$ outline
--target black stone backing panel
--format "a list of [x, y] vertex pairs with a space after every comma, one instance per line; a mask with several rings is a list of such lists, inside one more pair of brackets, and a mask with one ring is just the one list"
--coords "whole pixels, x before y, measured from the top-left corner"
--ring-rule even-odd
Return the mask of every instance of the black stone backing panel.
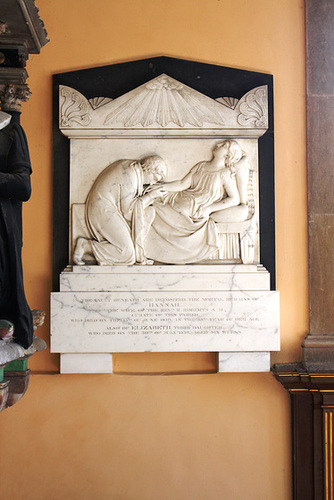
[[234, 97], [239, 99], [253, 88], [264, 85], [268, 85], [269, 115], [269, 129], [259, 141], [260, 222], [261, 262], [271, 274], [271, 288], [275, 290], [275, 223], [274, 200], [274, 134], [273, 111], [273, 75], [261, 73], [166, 57], [156, 57], [141, 60], [57, 74], [53, 75], [53, 291], [59, 290], [59, 275], [68, 263], [69, 228], [68, 224], [69, 190], [69, 140], [59, 132], [59, 85], [65, 85], [76, 89], [88, 99], [95, 97], [108, 97], [115, 99], [163, 73], [214, 99], [221, 97]]

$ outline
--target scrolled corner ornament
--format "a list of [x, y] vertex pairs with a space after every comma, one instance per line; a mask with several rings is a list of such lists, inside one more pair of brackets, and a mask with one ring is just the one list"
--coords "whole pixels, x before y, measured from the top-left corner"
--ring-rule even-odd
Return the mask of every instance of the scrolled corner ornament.
[[257, 87], [259, 88], [254, 89], [241, 99], [238, 105], [239, 114], [237, 118], [239, 125], [248, 127], [251, 126], [258, 128], [268, 128], [268, 115], [267, 92], [267, 86]]
[[60, 127], [72, 127], [75, 123], [83, 126], [87, 126], [91, 121], [91, 117], [89, 114], [89, 110], [90, 106], [88, 101], [78, 92], [74, 91], [67, 87], [63, 87], [60, 94], [64, 98], [63, 102], [61, 106], [60, 121]]

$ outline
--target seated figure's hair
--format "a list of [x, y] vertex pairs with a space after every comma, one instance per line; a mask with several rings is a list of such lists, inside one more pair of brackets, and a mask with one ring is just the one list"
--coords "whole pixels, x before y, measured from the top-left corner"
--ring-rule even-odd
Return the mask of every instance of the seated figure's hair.
[[140, 161], [143, 171], [152, 172], [152, 171], [156, 172], [162, 176], [162, 179], [166, 179], [165, 178], [167, 174], [167, 170], [166, 165], [164, 161], [160, 156], [156, 155], [151, 155], [144, 158]]
[[232, 166], [241, 160], [241, 158], [245, 156], [245, 153], [241, 148], [237, 141], [230, 139], [232, 140], [227, 140], [223, 142], [216, 145], [216, 149], [218, 149], [227, 143], [229, 152], [228, 152], [226, 164], [230, 167]]

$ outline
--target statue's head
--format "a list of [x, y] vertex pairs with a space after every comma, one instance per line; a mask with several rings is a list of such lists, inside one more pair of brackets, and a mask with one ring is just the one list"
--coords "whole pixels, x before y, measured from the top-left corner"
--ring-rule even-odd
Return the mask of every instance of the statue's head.
[[166, 165], [164, 161], [160, 156], [156, 155], [152, 155], [146, 157], [140, 161], [141, 166], [144, 174], [145, 179], [144, 180], [144, 184], [153, 184], [160, 181], [164, 180], [167, 174], [167, 169]]
[[221, 142], [215, 146], [215, 150], [217, 150], [224, 147], [225, 148], [227, 152], [226, 157], [226, 166], [230, 167], [239, 162], [241, 158], [245, 155], [244, 151], [241, 148], [237, 141], [231, 139]]

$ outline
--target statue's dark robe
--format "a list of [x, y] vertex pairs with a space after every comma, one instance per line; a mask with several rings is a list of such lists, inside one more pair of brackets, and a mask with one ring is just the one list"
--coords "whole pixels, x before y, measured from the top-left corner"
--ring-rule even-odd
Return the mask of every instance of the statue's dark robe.
[[12, 119], [10, 124], [0, 131], [0, 319], [6, 319], [13, 322], [15, 328], [14, 341], [26, 348], [32, 344], [33, 338], [33, 329], [32, 314], [25, 297], [23, 279], [21, 255], [22, 247], [22, 202], [30, 199], [31, 189], [30, 179], [31, 167], [27, 142], [25, 134], [19, 123], [19, 113], [12, 113]]

